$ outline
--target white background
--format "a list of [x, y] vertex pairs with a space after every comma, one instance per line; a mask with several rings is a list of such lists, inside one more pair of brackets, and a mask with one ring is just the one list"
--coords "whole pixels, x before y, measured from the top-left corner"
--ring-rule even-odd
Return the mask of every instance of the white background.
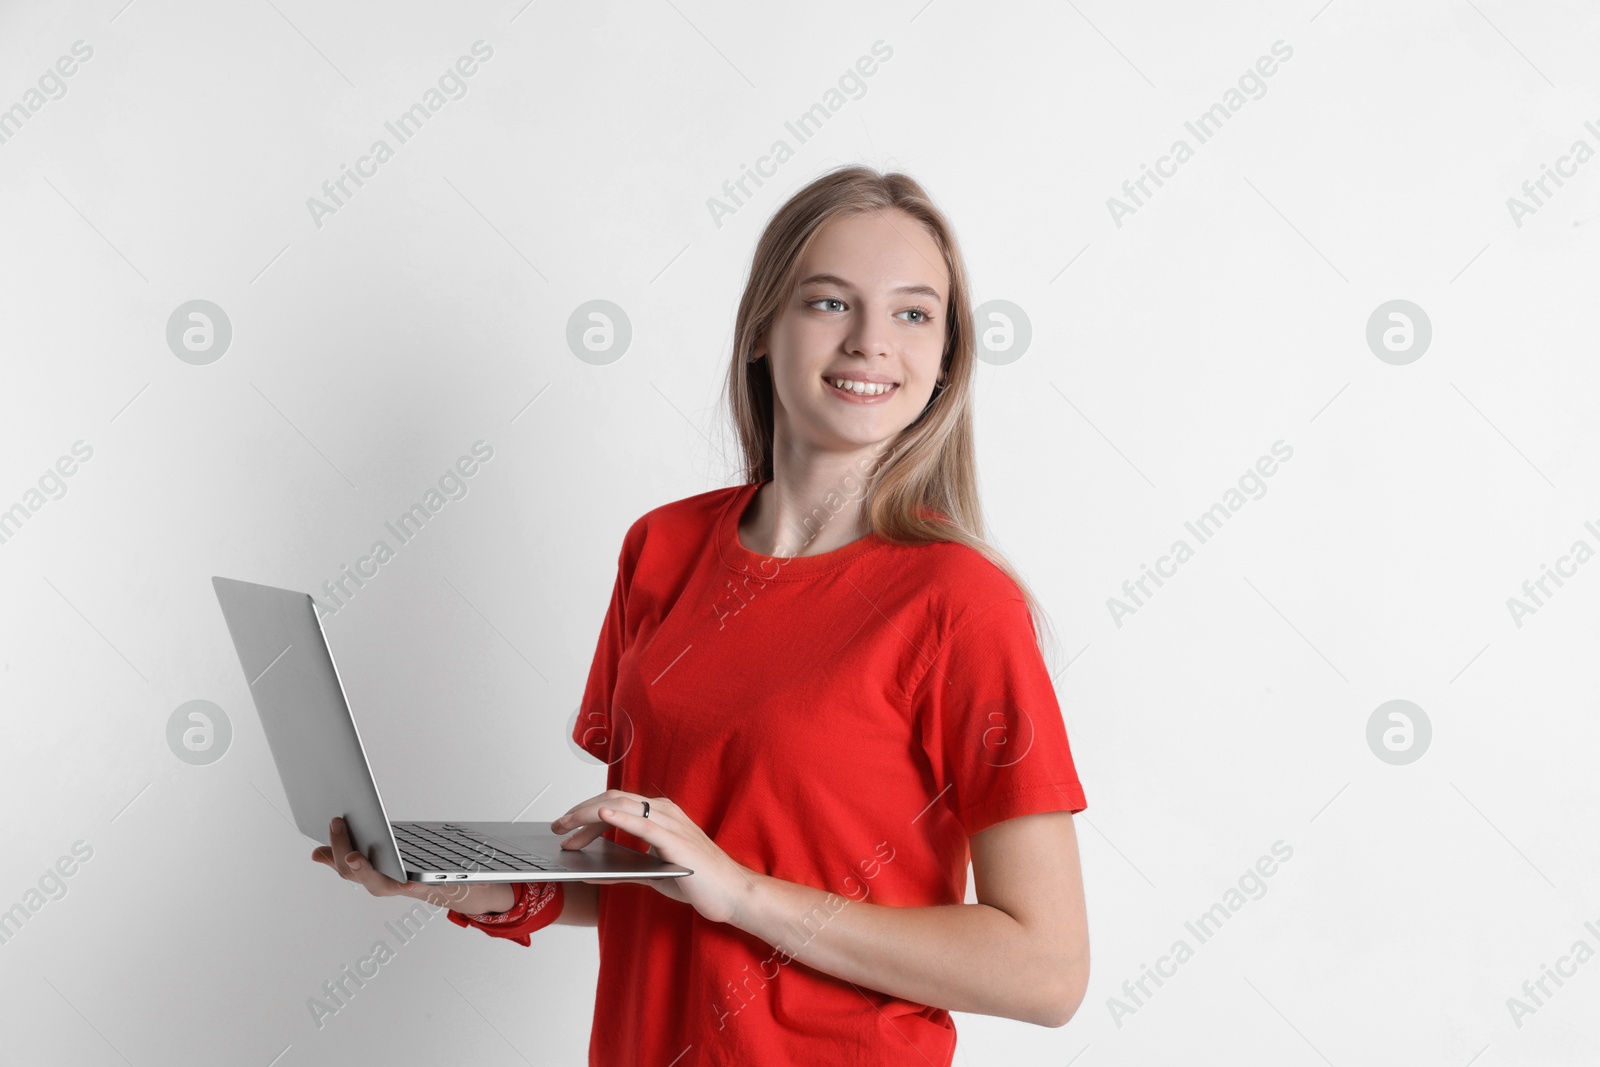
[[[1600, 149], [1600, 14], [1583, 2], [1019, 4], [456, 3], [108, 2], [0, 7], [0, 109], [17, 103], [77, 40], [94, 53], [0, 148], [0, 508], [11, 508], [80, 439], [94, 452], [0, 549], [1, 909], [17, 904], [80, 839], [94, 854], [0, 951], [0, 1060], [24, 1064], [584, 1063], [593, 1004], [594, 930], [553, 926], [527, 950], [434, 919], [320, 1030], [306, 1004], [411, 905], [341, 886], [284, 818], [287, 805], [209, 581], [213, 573], [317, 592], [480, 439], [495, 456], [326, 626], [394, 818], [550, 819], [605, 783], [566, 741], [629, 522], [654, 506], [738, 480], [722, 385], [737, 300], [760, 228], [789, 194], [827, 168], [854, 160], [916, 176], [955, 223], [979, 302], [1010, 300], [1032, 324], [1026, 352], [976, 369], [984, 505], [996, 540], [1043, 599], [1070, 658], [1056, 682], [1090, 806], [1078, 819], [1092, 931], [1093, 980], [1078, 1016], [1060, 1030], [962, 1014], [956, 1063], [1549, 1064], [1600, 1060], [1600, 961], [1591, 960], [1518, 1026], [1506, 1002], [1600, 924], [1595, 656], [1600, 562], [1589, 561], [1518, 627], [1506, 602], [1600, 523], [1595, 342], [1600, 162], [1589, 162], [1518, 225], [1506, 202], [1581, 139]], [[494, 55], [337, 213], [315, 224], [307, 204], [480, 38]], [[1137, 613], [1116, 623], [1106, 604], [1281, 439], [1294, 455]], [[1133, 1015], [1112, 1011], [1123, 990], [1280, 839], [1294, 856]], [[1391, 299], [1414, 301], [1432, 321], [1432, 345], [1405, 366], [1378, 359], [1365, 340], [1368, 316]], [[224, 308], [234, 335], [221, 360], [191, 366], [166, 345], [168, 316], [196, 297]], [[235, 731], [224, 759], [188, 766], [165, 739], [174, 709], [197, 698], [223, 707]], [[593, 298], [624, 308], [634, 337], [620, 360], [596, 367], [568, 349], [567, 317]], [[1392, 766], [1368, 748], [1367, 720], [1388, 699], [1415, 701], [1434, 731], [1423, 757]], [[804, 145], [784, 130], [881, 39], [894, 54]], [[1205, 145], [1186, 130], [1279, 40], [1294, 52]], [[1183, 136], [1196, 154], [1119, 226], [1106, 202]], [[781, 137], [796, 153], [719, 227], [706, 203]]]

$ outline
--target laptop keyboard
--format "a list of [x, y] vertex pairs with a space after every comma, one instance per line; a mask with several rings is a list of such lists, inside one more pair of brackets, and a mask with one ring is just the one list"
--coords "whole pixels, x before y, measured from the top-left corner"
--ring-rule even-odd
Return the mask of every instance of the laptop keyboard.
[[495, 847], [462, 833], [449, 833], [412, 823], [393, 823], [392, 828], [402, 852], [408, 857], [439, 870], [514, 872], [526, 870], [545, 871], [564, 871], [566, 867]]

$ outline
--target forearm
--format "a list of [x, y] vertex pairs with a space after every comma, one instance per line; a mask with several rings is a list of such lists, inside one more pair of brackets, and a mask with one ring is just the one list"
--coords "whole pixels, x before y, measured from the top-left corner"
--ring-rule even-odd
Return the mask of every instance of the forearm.
[[1005, 912], [985, 904], [898, 907], [874, 904], [756, 873], [753, 887], [732, 923], [810, 967], [861, 986], [918, 1003], [951, 1010], [1005, 1017], [1051, 1026], [1060, 1024], [1066, 976], [1046, 958], [1025, 927]]
[[564, 903], [555, 923], [579, 926], [596, 927], [598, 923], [598, 903], [599, 885], [578, 881], [566, 881], [562, 883]]
[[405, 894], [443, 908], [453, 909], [464, 914], [499, 914], [511, 908], [515, 901], [515, 891], [511, 882], [453, 885], [447, 884], [435, 885], [413, 882], [408, 884]]
[[[416, 882], [407, 894], [466, 915], [503, 913], [512, 907], [515, 901], [514, 883], [504, 882], [454, 886], [426, 886]], [[598, 923], [598, 885], [577, 881], [564, 881], [562, 885], [563, 905], [553, 924], [595, 927]]]

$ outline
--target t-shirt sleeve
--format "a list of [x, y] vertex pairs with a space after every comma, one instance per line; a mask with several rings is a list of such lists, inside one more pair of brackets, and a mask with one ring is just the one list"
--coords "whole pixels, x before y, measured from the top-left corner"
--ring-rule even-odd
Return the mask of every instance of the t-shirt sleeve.
[[513, 905], [508, 911], [496, 914], [465, 914], [452, 909], [446, 911], [450, 921], [463, 928], [476, 927], [490, 936], [507, 939], [531, 948], [531, 934], [557, 920], [564, 906], [563, 882], [514, 883], [515, 898]]
[[619, 553], [617, 571], [610, 602], [597, 641], [579, 711], [573, 729], [572, 739], [582, 749], [608, 765], [612, 764], [624, 754], [631, 739], [631, 723], [613, 721], [612, 707], [619, 662], [624, 651], [628, 629], [626, 605], [634, 568], [643, 539], [644, 528], [642, 518], [630, 528]]
[[1014, 596], [988, 604], [963, 617], [941, 645], [913, 692], [913, 709], [918, 739], [929, 760], [940, 800], [950, 807], [969, 836], [1011, 817], [1050, 811], [1080, 812], [1087, 807], [1050, 675], [1037, 644], [1026, 601]]

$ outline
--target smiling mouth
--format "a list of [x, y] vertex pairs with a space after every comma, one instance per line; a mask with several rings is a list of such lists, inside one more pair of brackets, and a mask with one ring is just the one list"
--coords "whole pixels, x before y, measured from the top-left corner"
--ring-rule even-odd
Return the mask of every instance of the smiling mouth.
[[[873, 397], [886, 395], [898, 389], [898, 383], [889, 384], [856, 382], [846, 379], [831, 379], [824, 377], [823, 379], [830, 387], [847, 395], [861, 397]], [[839, 382], [845, 382], [844, 386], [840, 386]]]

